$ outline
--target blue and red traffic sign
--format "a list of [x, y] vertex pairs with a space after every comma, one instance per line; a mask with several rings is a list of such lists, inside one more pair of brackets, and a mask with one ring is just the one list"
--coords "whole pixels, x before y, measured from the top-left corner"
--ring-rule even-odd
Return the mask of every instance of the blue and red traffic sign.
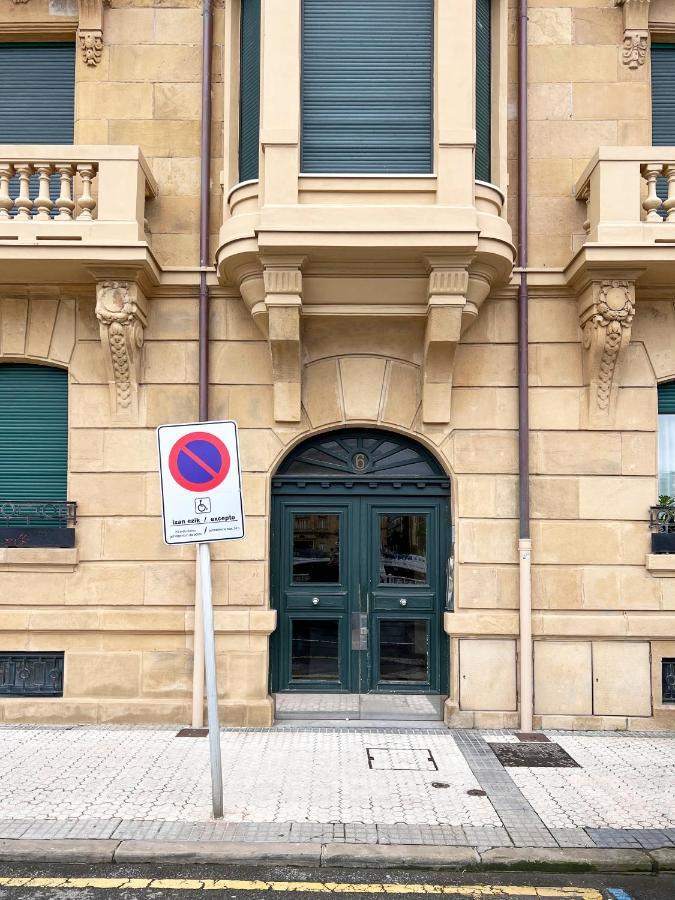
[[169, 471], [176, 482], [182, 487], [190, 491], [201, 492], [212, 490], [223, 482], [230, 470], [230, 455], [224, 443], [216, 436], [207, 432], [195, 431], [181, 437], [173, 446], [169, 455]]
[[233, 421], [212, 421], [180, 424], [162, 425], [157, 429], [164, 540], [167, 544], [206, 543], [214, 541], [241, 539], [244, 535], [244, 516], [242, 498], [237, 429]]

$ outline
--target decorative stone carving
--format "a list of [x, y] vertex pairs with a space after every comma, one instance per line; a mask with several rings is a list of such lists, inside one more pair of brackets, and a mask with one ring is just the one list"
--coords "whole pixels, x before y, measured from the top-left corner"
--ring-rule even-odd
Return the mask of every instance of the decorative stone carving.
[[614, 0], [615, 6], [623, 8], [624, 33], [622, 52], [622, 63], [631, 69], [636, 69], [644, 64], [649, 44], [649, 6], [650, 0]]
[[584, 382], [588, 390], [588, 427], [609, 427], [615, 417], [618, 388], [616, 377], [620, 362], [630, 341], [631, 329], [635, 308], [635, 290], [633, 282], [625, 280], [593, 282], [579, 298], [580, 325], [583, 337], [583, 370]]
[[78, 0], [79, 7], [78, 39], [85, 64], [89, 66], [96, 66], [100, 62], [103, 48], [103, 0]]
[[460, 338], [463, 314], [466, 304], [469, 277], [466, 269], [454, 267], [436, 267], [431, 269], [429, 277], [429, 291], [424, 346], [422, 389], [422, 418], [425, 423], [443, 424], [450, 421], [452, 377], [456, 347]]
[[302, 378], [301, 341], [302, 276], [299, 261], [297, 267], [289, 267], [286, 260], [282, 266], [266, 265], [263, 272], [265, 299], [268, 317], [268, 340], [271, 354], [274, 385], [274, 417], [276, 422], [299, 423], [301, 416], [301, 382]]
[[97, 284], [96, 310], [110, 388], [111, 406], [115, 417], [125, 419], [135, 419], [138, 413], [138, 386], [140, 378], [141, 351], [144, 340], [144, 331], [147, 321], [145, 297], [136, 283], [124, 281], [102, 281]]

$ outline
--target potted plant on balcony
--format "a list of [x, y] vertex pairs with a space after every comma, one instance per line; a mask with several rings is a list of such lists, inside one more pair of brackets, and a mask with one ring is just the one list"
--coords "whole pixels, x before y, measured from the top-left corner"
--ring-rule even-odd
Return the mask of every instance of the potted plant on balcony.
[[675, 497], [668, 495], [659, 495], [658, 505], [651, 507], [650, 513], [651, 541], [651, 548], [653, 553], [675, 553]]

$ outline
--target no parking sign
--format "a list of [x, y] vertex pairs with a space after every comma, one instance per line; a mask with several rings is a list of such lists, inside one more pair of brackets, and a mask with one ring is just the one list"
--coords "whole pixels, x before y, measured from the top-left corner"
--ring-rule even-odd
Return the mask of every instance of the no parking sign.
[[243, 538], [244, 534], [244, 518], [242, 501], [237, 430], [235, 422], [228, 421], [211, 422], [160, 426], [157, 430], [158, 438], [164, 539], [167, 544], [200, 543]]

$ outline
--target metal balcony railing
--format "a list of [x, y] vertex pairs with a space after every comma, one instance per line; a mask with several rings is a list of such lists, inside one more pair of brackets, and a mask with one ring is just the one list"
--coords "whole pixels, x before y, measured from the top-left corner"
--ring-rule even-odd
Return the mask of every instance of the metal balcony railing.
[[31, 548], [52, 547], [69, 548], [74, 546], [74, 528], [77, 518], [77, 505], [75, 501], [31, 500], [6, 500], [0, 498], [0, 548]]
[[675, 553], [675, 506], [666, 506], [660, 505], [650, 507], [650, 522], [652, 553]]

